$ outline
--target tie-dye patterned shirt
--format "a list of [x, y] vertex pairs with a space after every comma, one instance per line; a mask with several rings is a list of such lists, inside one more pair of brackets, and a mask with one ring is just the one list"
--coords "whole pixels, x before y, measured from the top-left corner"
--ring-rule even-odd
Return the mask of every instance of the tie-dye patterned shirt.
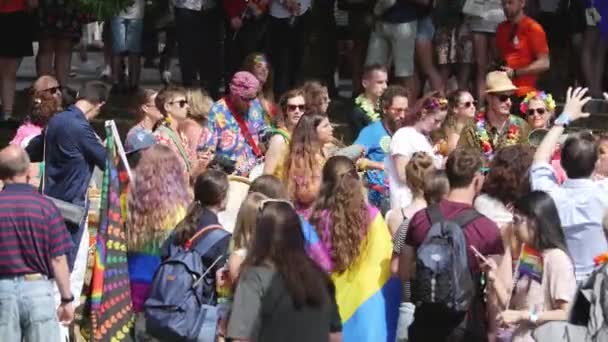
[[[258, 163], [258, 159], [253, 151], [245, 136], [241, 131], [240, 127], [232, 112], [228, 108], [225, 98], [222, 98], [213, 105], [209, 113], [208, 120], [208, 126], [209, 134], [206, 143], [207, 148], [215, 149], [216, 155], [230, 159], [236, 163], [236, 174], [240, 176], [247, 176], [252, 168]], [[252, 101], [247, 116], [244, 120], [253, 139], [257, 145], [261, 148], [261, 139], [270, 129], [264, 118], [264, 111], [258, 99]]]

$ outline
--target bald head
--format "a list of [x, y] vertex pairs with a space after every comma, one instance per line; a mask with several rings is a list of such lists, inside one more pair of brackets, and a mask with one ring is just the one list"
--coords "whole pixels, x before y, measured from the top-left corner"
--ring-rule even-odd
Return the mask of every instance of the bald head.
[[16, 145], [10, 145], [0, 151], [0, 179], [4, 181], [27, 176], [30, 163], [29, 157], [24, 149]]
[[38, 92], [53, 88], [60, 86], [59, 85], [58, 81], [52, 76], [48, 75], [43, 75], [36, 80], [33, 85], [34, 90]]

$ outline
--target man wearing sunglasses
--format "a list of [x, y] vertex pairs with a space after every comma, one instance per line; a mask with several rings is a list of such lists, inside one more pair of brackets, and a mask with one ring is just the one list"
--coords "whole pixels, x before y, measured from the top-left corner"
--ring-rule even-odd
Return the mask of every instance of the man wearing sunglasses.
[[257, 95], [260, 85], [258, 79], [251, 73], [241, 70], [234, 75], [229, 86], [230, 94], [225, 96], [213, 105], [208, 115], [208, 138], [205, 144], [207, 148], [215, 149], [217, 157], [228, 159], [235, 162], [236, 174], [240, 176], [247, 176], [253, 167], [260, 163], [264, 153], [261, 149], [261, 139], [269, 129], [264, 117], [264, 111]]
[[477, 149], [484, 154], [486, 158], [491, 159], [496, 151], [503, 147], [518, 144], [528, 144], [529, 126], [522, 118], [511, 114], [512, 101], [511, 98], [518, 89], [511, 81], [505, 71], [493, 71], [488, 74], [486, 78], [487, 88], [486, 93], [487, 109], [485, 113], [481, 112], [475, 118], [474, 123], [464, 128], [457, 146], [461, 147]]

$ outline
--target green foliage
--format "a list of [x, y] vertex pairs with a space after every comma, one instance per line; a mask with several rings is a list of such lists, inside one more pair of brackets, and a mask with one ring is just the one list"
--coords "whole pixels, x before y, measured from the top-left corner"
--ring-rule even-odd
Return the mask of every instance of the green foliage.
[[134, 4], [134, 0], [74, 0], [75, 4], [78, 8], [84, 12], [92, 15], [98, 20], [102, 20], [109, 19], [117, 15], [122, 11], [128, 7]]

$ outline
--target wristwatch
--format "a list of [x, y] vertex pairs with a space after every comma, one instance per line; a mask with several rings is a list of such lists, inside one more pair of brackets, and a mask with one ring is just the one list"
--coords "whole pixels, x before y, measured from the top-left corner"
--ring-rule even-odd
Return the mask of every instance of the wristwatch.
[[534, 311], [530, 310], [532, 311], [529, 311], [529, 315], [528, 319], [532, 324], [536, 324], [539, 318], [538, 313]]
[[74, 295], [70, 295], [72, 296], [69, 298], [63, 298], [62, 296], [61, 300], [61, 304], [67, 304], [72, 303], [75, 299]]

